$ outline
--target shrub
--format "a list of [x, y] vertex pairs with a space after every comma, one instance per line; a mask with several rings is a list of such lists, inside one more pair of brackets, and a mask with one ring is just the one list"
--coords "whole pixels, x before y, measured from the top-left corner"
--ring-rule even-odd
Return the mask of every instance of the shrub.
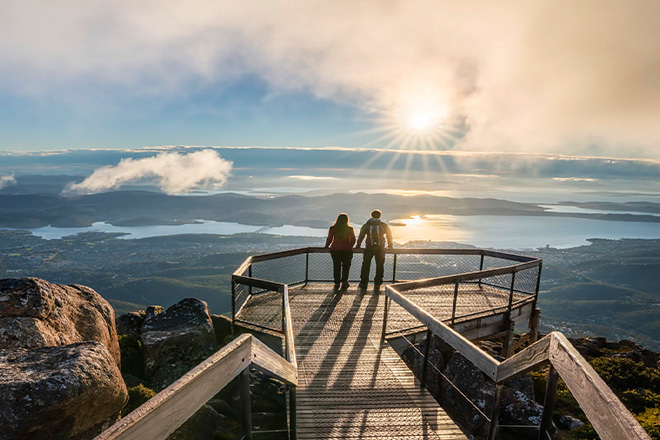
[[642, 426], [653, 440], [660, 440], [660, 408], [658, 407], [646, 409], [643, 413], [636, 416]]
[[122, 413], [122, 418], [140, 406], [151, 398], [156, 395], [155, 391], [141, 384], [134, 387], [129, 388], [128, 391], [129, 399], [127, 405], [123, 408]]
[[119, 335], [118, 338], [121, 356], [121, 370], [123, 374], [130, 374], [140, 378], [144, 378], [144, 363], [141, 342], [136, 335], [130, 334]]
[[591, 364], [596, 371], [607, 384], [615, 391], [621, 391], [638, 388], [646, 388], [654, 392], [660, 392], [660, 372], [656, 369], [647, 367], [642, 364], [627, 358], [611, 357], [613, 358], [602, 357], [592, 360]]
[[660, 395], [651, 391], [641, 388], [631, 390], [626, 390], [619, 394], [620, 399], [629, 410], [634, 413], [642, 413], [648, 408], [660, 407]]

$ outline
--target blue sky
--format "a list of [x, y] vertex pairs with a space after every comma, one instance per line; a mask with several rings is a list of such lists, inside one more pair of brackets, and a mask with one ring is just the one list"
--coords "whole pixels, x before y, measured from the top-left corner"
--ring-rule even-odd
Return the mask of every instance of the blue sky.
[[660, 25], [660, 3], [653, 0], [611, 1], [604, 8], [601, 1], [508, 0], [494, 4], [476, 1], [422, 0], [416, 2], [367, 0], [360, 2], [295, 1], [243, 2], [202, 0], [138, 2], [120, 0], [109, 2], [26, 0], [7, 0], [0, 5], [0, 151], [37, 151], [54, 149], [129, 148], [165, 145], [382, 148], [408, 150], [510, 152], [660, 159]]
[[294, 146], [351, 146], [364, 143], [369, 139], [359, 133], [374, 126], [373, 122], [365, 118], [363, 113], [355, 107], [317, 98], [307, 93], [286, 92], [270, 96], [268, 86], [256, 77], [249, 76], [231, 83], [192, 90], [187, 93], [143, 97], [111, 90], [97, 91], [102, 102], [112, 104], [108, 107], [88, 106], [48, 97], [45, 101], [38, 97], [17, 95], [5, 89], [0, 97], [0, 131], [2, 135], [2, 150], [29, 150], [75, 148], [133, 148], [143, 146], [174, 145], [264, 145], [277, 147]]

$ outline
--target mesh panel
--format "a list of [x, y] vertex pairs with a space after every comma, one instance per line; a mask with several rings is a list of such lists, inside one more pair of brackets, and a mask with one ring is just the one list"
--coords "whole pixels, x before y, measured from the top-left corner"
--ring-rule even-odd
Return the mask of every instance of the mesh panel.
[[525, 269], [516, 273], [515, 286], [515, 291], [522, 292], [533, 295], [536, 293], [537, 282], [540, 268], [538, 266]]
[[486, 255], [484, 258], [483, 269], [485, 270], [490, 269], [494, 269], [514, 265], [519, 263], [515, 261], [503, 258], [488, 256]]
[[482, 283], [492, 287], [496, 287], [501, 289], [510, 290], [512, 281], [512, 273], [507, 273], [505, 274], [499, 275], [482, 278]]
[[250, 292], [250, 287], [240, 284], [234, 284], [235, 306], [235, 312], [238, 313], [248, 299]]
[[252, 267], [251, 277], [286, 284], [293, 284], [305, 281], [306, 254], [290, 256], [254, 263]]
[[396, 273], [396, 277], [397, 281], [415, 280], [420, 279], [438, 277], [460, 273], [476, 271], [479, 269], [480, 256], [476, 255], [447, 255], [401, 254], [397, 256]]

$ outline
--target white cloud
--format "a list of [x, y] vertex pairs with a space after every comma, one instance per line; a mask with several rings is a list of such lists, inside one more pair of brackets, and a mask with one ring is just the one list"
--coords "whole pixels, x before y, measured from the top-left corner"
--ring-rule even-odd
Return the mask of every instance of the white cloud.
[[292, 175], [287, 177], [294, 179], [306, 181], [317, 180], [337, 180], [339, 179], [335, 177], [325, 176], [320, 176], [300, 175]]
[[439, 0], [395, 1], [366, 0], [358, 2], [317, 0], [299, 1], [240, 2], [225, 0], [164, 0], [96, 2], [69, 0], [64, 4], [47, 0], [5, 1], [0, 19], [1, 87], [40, 95], [59, 89], [62, 84], [94, 84], [139, 95], [185, 93], [194, 88], [227, 83], [246, 74], [256, 74], [271, 85], [274, 96], [281, 90], [307, 90], [322, 98], [361, 105], [368, 111], [388, 109], [411, 94], [438, 95], [449, 101], [454, 112], [465, 116], [470, 132], [461, 148], [494, 151], [534, 151], [623, 156], [660, 157], [660, 31], [660, 3], [656, 0], [506, 0], [498, 2]]
[[12, 175], [0, 175], [0, 189], [2, 189], [7, 186], [16, 185], [16, 180], [14, 176]]
[[226, 183], [232, 168], [232, 163], [220, 157], [218, 153], [212, 150], [203, 150], [186, 154], [181, 154], [172, 152], [159, 154], [153, 157], [137, 159], [128, 158], [121, 160], [117, 166], [105, 166], [97, 169], [83, 181], [77, 184], [69, 184], [64, 192], [72, 194], [86, 194], [95, 193], [117, 188], [127, 183], [146, 182], [156, 183], [165, 193], [183, 193], [195, 189], [209, 189], [221, 187]]

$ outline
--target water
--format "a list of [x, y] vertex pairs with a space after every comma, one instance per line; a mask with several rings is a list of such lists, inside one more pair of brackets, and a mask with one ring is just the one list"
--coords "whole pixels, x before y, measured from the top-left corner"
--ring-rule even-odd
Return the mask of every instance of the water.
[[[523, 216], [473, 216], [427, 215], [391, 221], [395, 242], [400, 244], [412, 240], [449, 241], [474, 245], [480, 247], [518, 249], [528, 249], [549, 246], [559, 248], [573, 247], [588, 244], [587, 238], [619, 239], [626, 238], [660, 239], [660, 223], [609, 221], [561, 217]], [[321, 247], [328, 231], [324, 229], [289, 225], [269, 227], [245, 225], [239, 223], [206, 221], [200, 221], [194, 224], [172, 225], [132, 226], [114, 226], [104, 222], [94, 223], [91, 227], [77, 228], [57, 228], [49, 226], [30, 230], [33, 234], [46, 239], [58, 239], [84, 232], [124, 233], [121, 239], [132, 239], [183, 234], [212, 234], [229, 235], [241, 233], [258, 233], [289, 236], [300, 236], [317, 237]]]

